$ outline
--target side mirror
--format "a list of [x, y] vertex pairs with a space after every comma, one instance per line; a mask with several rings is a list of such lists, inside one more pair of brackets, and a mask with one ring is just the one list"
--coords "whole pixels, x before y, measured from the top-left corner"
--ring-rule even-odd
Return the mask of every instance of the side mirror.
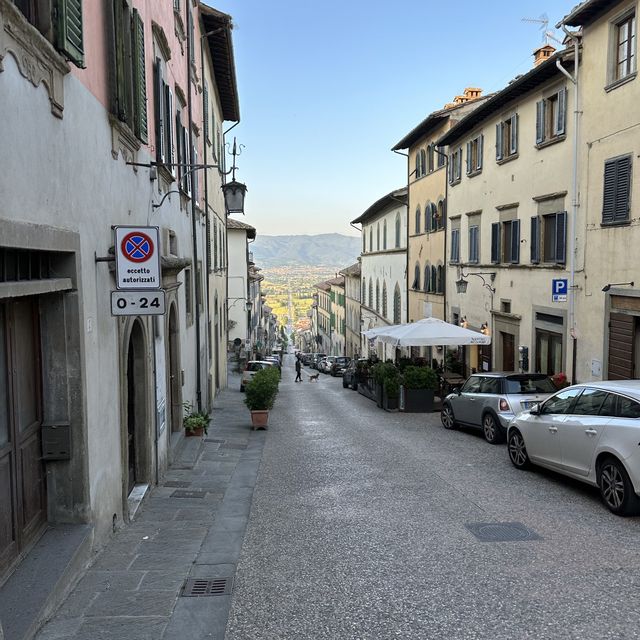
[[540, 415], [540, 404], [535, 404], [530, 408], [529, 413], [532, 415]]
[[454, 393], [458, 395], [461, 395], [461, 388], [457, 386], [452, 389], [452, 393]]

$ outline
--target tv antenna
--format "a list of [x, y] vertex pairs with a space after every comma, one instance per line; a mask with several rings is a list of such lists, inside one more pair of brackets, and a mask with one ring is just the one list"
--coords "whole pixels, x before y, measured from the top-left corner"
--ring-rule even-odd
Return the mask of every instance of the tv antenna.
[[542, 33], [542, 39], [545, 44], [549, 46], [551, 40], [559, 44], [563, 43], [558, 39], [553, 31], [549, 29], [549, 19], [546, 13], [542, 13], [538, 18], [522, 18], [523, 23], [524, 22], [541, 24], [539, 28]]

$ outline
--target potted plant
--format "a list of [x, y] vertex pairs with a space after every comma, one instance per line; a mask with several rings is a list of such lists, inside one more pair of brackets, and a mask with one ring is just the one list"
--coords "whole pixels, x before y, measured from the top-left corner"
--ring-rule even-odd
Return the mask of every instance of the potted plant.
[[436, 372], [430, 367], [407, 366], [404, 371], [402, 383], [404, 394], [404, 412], [433, 412], [434, 398], [435, 391], [438, 387], [438, 380]]
[[201, 411], [195, 411], [192, 404], [186, 401], [183, 405], [184, 410], [183, 425], [185, 429], [185, 434], [187, 437], [196, 436], [201, 436], [208, 433], [208, 426], [210, 419], [210, 413]]
[[396, 371], [395, 366], [390, 362], [378, 362], [372, 366], [373, 377], [375, 384], [375, 398], [377, 406], [381, 408], [383, 407], [384, 388], [384, 381], [387, 376], [392, 375], [390, 371]]
[[255, 374], [245, 388], [245, 397], [244, 402], [251, 412], [253, 429], [260, 428], [266, 428], [268, 424], [269, 411], [273, 406], [278, 390], [280, 377], [276, 367], [267, 367], [255, 373]]
[[389, 411], [398, 409], [398, 401], [400, 393], [400, 377], [398, 371], [394, 368], [387, 368], [383, 383], [383, 408]]

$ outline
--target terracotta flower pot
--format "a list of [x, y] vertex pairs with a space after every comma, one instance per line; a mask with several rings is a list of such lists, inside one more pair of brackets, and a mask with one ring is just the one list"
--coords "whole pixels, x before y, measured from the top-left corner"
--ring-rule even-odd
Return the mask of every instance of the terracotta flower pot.
[[199, 428], [191, 429], [185, 429], [186, 435], [186, 437], [198, 436], [202, 436], [204, 433], [204, 428], [202, 427], [197, 427]]
[[268, 424], [269, 410], [251, 410], [251, 414], [253, 429], [261, 428], [266, 429]]

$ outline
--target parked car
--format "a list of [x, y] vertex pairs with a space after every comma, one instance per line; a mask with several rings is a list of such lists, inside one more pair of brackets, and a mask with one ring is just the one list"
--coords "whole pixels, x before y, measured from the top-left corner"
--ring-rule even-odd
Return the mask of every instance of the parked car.
[[457, 388], [445, 398], [441, 412], [441, 422], [446, 429], [452, 429], [459, 425], [477, 427], [482, 429], [486, 440], [493, 445], [504, 441], [509, 423], [519, 413], [546, 399], [557, 390], [550, 377], [544, 374], [503, 372], [485, 372], [471, 375], [464, 383], [461, 388]]
[[312, 353], [312, 358], [310, 364], [309, 363], [310, 368], [314, 369], [318, 369], [318, 366], [322, 359], [326, 357], [326, 354], [322, 353], [314, 353], [313, 355]]
[[313, 357], [312, 353], [305, 352], [307, 353], [302, 353], [301, 358], [302, 364], [306, 366], [310, 366]]
[[275, 366], [275, 363], [272, 361], [261, 360], [263, 361], [248, 361], [244, 370], [242, 374], [240, 386], [240, 391], [243, 392], [245, 391], [245, 387], [251, 379], [256, 372], [263, 369], [267, 367]]
[[358, 378], [357, 380], [358, 375], [357, 370], [358, 363], [363, 363], [368, 361], [364, 357], [359, 359], [352, 359], [349, 364], [344, 370], [342, 382], [343, 388], [350, 388], [357, 391]]
[[343, 375], [344, 371], [348, 365], [351, 361], [351, 358], [343, 356], [339, 356], [335, 358], [335, 359], [329, 371], [330, 375], [334, 377]]
[[326, 356], [318, 365], [318, 370], [325, 374], [329, 373], [332, 365], [335, 360], [336, 356]]
[[279, 371], [281, 371], [281, 367], [280, 358], [277, 356], [265, 356], [265, 361], [271, 362], [277, 367]]
[[517, 469], [526, 469], [533, 463], [597, 487], [606, 506], [615, 514], [624, 516], [640, 514], [640, 380], [621, 380], [583, 383], [562, 389], [545, 401], [520, 414], [511, 421], [507, 433], [509, 458]]

